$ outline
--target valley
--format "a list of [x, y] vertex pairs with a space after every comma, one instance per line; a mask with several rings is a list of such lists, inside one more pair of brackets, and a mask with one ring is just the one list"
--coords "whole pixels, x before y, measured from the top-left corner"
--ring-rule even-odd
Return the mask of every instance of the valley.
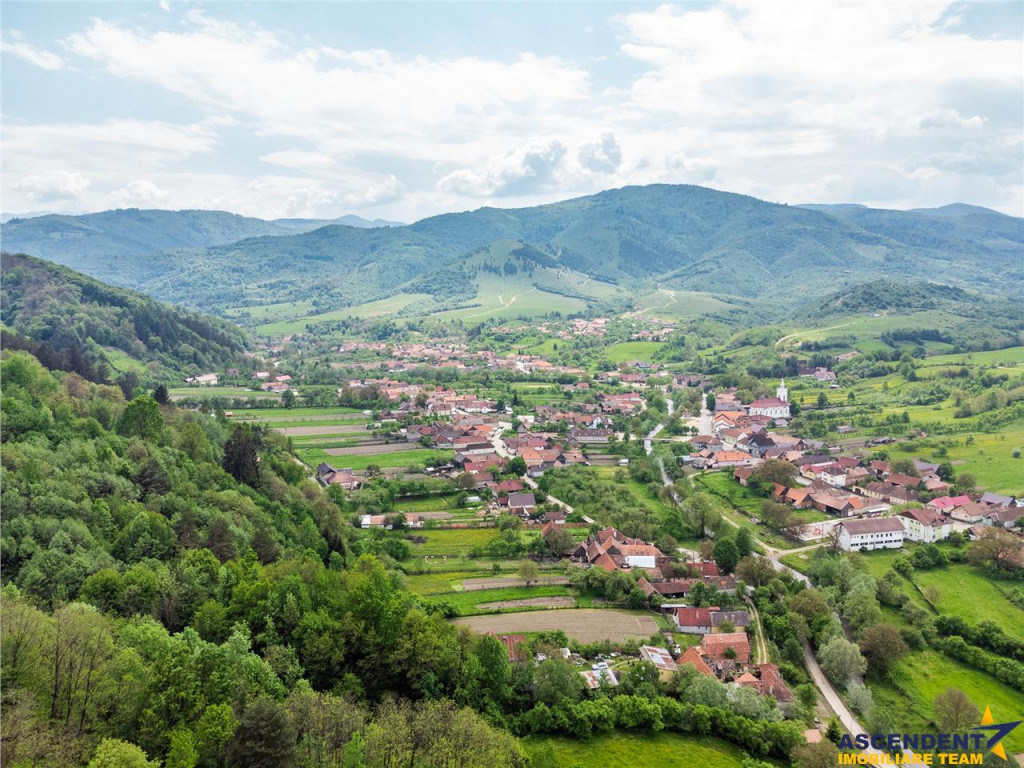
[[[935, 237], [959, 237], [956, 254], [899, 234], [935, 213], [805, 211], [693, 188], [651, 187], [506, 212], [490, 209], [379, 228], [213, 219], [200, 239], [112, 238], [125, 221], [165, 222], [175, 217], [127, 211], [109, 221], [62, 217], [46, 226], [86, 227], [80, 247], [38, 250], [102, 278], [104, 259], [154, 259], [151, 270], [119, 274], [120, 289], [33, 256], [3, 256], [4, 666], [25, 730], [4, 739], [27, 761], [53, 759], [55, 743], [78, 766], [104, 733], [133, 738], [147, 754], [172, 757], [184, 739], [208, 766], [261, 722], [299, 728], [285, 745], [301, 765], [317, 765], [316, 708], [362, 723], [345, 750], [410, 750], [395, 723], [437, 718], [450, 706], [478, 736], [477, 748], [503, 765], [566, 766], [598, 754], [642, 754], [651, 765], [668, 765], [680, 751], [722, 765], [761, 768], [831, 751], [844, 733], [957, 730], [975, 725], [987, 705], [1005, 719], [1021, 707], [1024, 579], [1024, 307], [1012, 263], [1023, 239], [990, 211], [950, 212]], [[103, 681], [98, 691], [60, 671], [64, 652]], [[960, 697], [963, 720], [950, 727], [944, 709], [945, 696]], [[237, 682], [202, 676], [212, 658]], [[772, 229], [771, 245], [754, 248], [751, 232]], [[957, 264], [936, 280], [936, 251]], [[213, 717], [224, 717], [221, 747], [209, 735]], [[10, 230], [31, 246], [31, 218]], [[137, 679], [128, 710], [115, 692]], [[962, 238], [988, 225], [984, 248]], [[836, 277], [836, 258], [864, 269]], [[233, 703], [263, 701], [259, 718]], [[77, 646], [51, 639], [70, 625]], [[1020, 735], [1011, 734], [1005, 748], [1024, 753]], [[996, 292], [985, 269], [1004, 275]]]

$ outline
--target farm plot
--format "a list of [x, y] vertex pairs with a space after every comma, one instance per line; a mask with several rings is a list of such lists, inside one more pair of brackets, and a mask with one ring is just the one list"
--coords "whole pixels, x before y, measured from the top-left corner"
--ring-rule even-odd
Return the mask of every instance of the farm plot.
[[354, 446], [341, 448], [331, 448], [325, 449], [326, 453], [331, 456], [370, 455], [397, 453], [407, 451], [422, 450], [422, 446], [415, 443], [385, 443], [381, 444], [375, 444]]
[[[508, 577], [484, 578], [469, 578], [462, 581], [462, 588], [466, 591], [478, 591], [509, 587], [526, 587], [525, 581], [518, 577], [510, 576]], [[551, 585], [566, 586], [570, 583], [566, 577], [559, 575], [541, 576], [533, 583], [539, 585]]]
[[456, 618], [452, 621], [458, 624], [464, 624], [480, 634], [493, 633], [499, 634], [563, 630], [569, 636], [581, 642], [594, 642], [605, 640], [622, 643], [629, 638], [646, 638], [659, 632], [659, 626], [652, 616], [616, 610], [582, 609], [566, 609], [562, 610], [524, 612], [520, 613]]
[[316, 408], [310, 407], [288, 409], [282, 408], [254, 408], [236, 412], [235, 420], [252, 420], [278, 424], [282, 426], [301, 426], [305, 424], [332, 424], [339, 421], [350, 422], [358, 422], [367, 420], [367, 415], [358, 409], [342, 407]]
[[550, 597], [537, 597], [477, 604], [476, 608], [483, 611], [503, 611], [521, 609], [546, 608], [571, 608], [575, 606], [575, 599], [570, 596], [554, 596]]
[[291, 437], [331, 436], [340, 435], [365, 435], [369, 434], [362, 425], [349, 423], [342, 425], [293, 426], [289, 427], [274, 427], [275, 431]]

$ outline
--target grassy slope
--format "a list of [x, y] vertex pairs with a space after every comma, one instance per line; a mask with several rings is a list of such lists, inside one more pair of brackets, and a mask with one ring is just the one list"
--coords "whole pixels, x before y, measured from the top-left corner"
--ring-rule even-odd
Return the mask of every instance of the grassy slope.
[[691, 317], [712, 313], [724, 313], [737, 307], [724, 302], [709, 294], [691, 291], [673, 291], [659, 290], [635, 298], [635, 305], [639, 311], [646, 315], [658, 318], [672, 318]]
[[[951, 687], [962, 689], [981, 712], [987, 706], [991, 707], [997, 722], [1019, 717], [1024, 710], [1024, 694], [1001, 683], [988, 675], [928, 649], [907, 654], [894, 668], [889, 682], [869, 681], [876, 702], [894, 707], [897, 722], [909, 731], [934, 732], [932, 721], [932, 703], [936, 695]], [[1024, 733], [1019, 729], [1004, 740], [1007, 747], [1013, 753], [1024, 751]]]
[[575, 768], [579, 766], [605, 766], [609, 768], [624, 766], [641, 766], [645, 768], [679, 768], [683, 766], [706, 766], [710, 768], [740, 768], [744, 754], [740, 749], [720, 739], [665, 733], [656, 734], [618, 732], [582, 741], [561, 737], [532, 737], [523, 740], [535, 768]]
[[[336, 321], [348, 318], [367, 318], [393, 314], [416, 302], [430, 299], [426, 294], [398, 294], [398, 295], [372, 302], [292, 319], [277, 320], [257, 326], [254, 330], [261, 335], [278, 336], [304, 332], [307, 324]], [[296, 314], [302, 311], [298, 309]]]
[[[988, 620], [997, 623], [1007, 634], [1024, 641], [1024, 611], [1010, 603], [996, 587], [996, 583], [1004, 587], [1020, 585], [1009, 580], [997, 580], [969, 565], [963, 564], [950, 564], [941, 568], [913, 571], [913, 578], [923, 591], [931, 585], [939, 589], [939, 598], [934, 605], [940, 612], [959, 616], [973, 624]], [[879, 580], [899, 555], [899, 551], [889, 550], [868, 553], [864, 555], [872, 576]], [[904, 590], [921, 605], [925, 605], [924, 599], [907, 583]]]

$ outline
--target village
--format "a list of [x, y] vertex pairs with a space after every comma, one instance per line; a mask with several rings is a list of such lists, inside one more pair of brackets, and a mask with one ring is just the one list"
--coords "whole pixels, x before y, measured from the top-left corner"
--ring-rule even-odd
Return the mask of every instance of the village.
[[[692, 674], [769, 700], [782, 716], [804, 717], [794, 686], [770, 652], [754, 601], [755, 591], [730, 562], [723, 568], [713, 555], [714, 532], [703, 529], [692, 542], [627, 534], [613, 523], [602, 503], [581, 504], [552, 492], [551, 478], [594, 477], [621, 492], [623, 483], [639, 499], [652, 492], [631, 476], [641, 462], [657, 468], [663, 498], [641, 501], [664, 518], [678, 513], [679, 491], [737, 488], [750, 503], [730, 510], [728, 525], [753, 532], [753, 551], [786, 579], [807, 582], [787, 553], [860, 552], [901, 549], [904, 545], [977, 540], [996, 528], [1018, 538], [1024, 529], [1024, 499], [960, 486], [947, 465], [886, 451], [893, 437], [846, 440], [804, 434], [792, 425], [798, 413], [785, 379], [778, 381], [773, 394], [743, 399], [735, 387], [717, 387], [707, 373], [670, 371], [639, 359], [594, 372], [549, 362], [543, 355], [475, 350], [457, 342], [402, 344], [348, 341], [333, 350], [349, 360], [339, 371], [338, 401], [353, 404], [323, 416], [303, 406], [307, 388], [281, 360], [253, 372], [253, 388], [291, 398], [293, 410], [264, 409], [267, 426], [286, 436], [324, 489], [358, 510], [351, 521], [375, 542], [404, 541], [404, 546], [373, 550], [400, 554], [409, 587], [437, 605], [454, 621], [500, 639], [513, 662], [537, 664], [556, 657], [571, 665], [593, 695], [616, 688], [645, 664], [664, 686]], [[802, 366], [795, 376], [817, 390], [842, 388], [841, 379], [827, 366]], [[427, 496], [399, 496], [384, 506], [363, 500], [383, 483], [399, 488], [427, 483]], [[819, 702], [815, 727], [804, 730], [808, 743], [820, 742], [828, 719], [844, 710]], [[604, 323], [577, 320], [573, 333], [604, 334]], [[481, 386], [480, 375], [512, 376], [504, 388]], [[216, 373], [190, 382], [193, 386], [217, 386]], [[429, 380], [435, 370], [446, 370], [445, 384]], [[227, 418], [250, 418], [245, 409], [236, 409]], [[225, 372], [237, 383], [240, 371]]]

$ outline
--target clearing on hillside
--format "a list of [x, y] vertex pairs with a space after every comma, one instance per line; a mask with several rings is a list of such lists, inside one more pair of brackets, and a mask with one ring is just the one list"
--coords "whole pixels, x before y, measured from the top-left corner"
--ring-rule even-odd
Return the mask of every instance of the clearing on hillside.
[[455, 618], [454, 623], [469, 625], [477, 633], [507, 633], [563, 630], [569, 636], [581, 642], [593, 642], [604, 640], [622, 642], [629, 638], [646, 638], [660, 632], [654, 617], [615, 610], [585, 609], [560, 610]]

